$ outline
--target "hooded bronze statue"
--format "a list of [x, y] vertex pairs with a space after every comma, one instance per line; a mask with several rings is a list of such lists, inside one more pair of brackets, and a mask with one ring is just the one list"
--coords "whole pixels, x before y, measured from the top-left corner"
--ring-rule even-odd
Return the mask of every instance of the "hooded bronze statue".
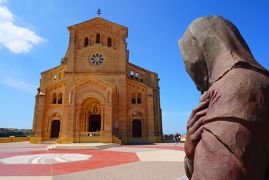
[[216, 16], [200, 17], [192, 22], [179, 42], [180, 48], [187, 71], [196, 85], [198, 90], [202, 93], [199, 105], [192, 112], [187, 125], [187, 139], [185, 145], [186, 158], [185, 159], [185, 170], [188, 178], [196, 180], [207, 179], [213, 180], [232, 179], [241, 180], [250, 179], [260, 180], [269, 179], [269, 71], [256, 62], [248, 46], [235, 26], [230, 22], [222, 17]]

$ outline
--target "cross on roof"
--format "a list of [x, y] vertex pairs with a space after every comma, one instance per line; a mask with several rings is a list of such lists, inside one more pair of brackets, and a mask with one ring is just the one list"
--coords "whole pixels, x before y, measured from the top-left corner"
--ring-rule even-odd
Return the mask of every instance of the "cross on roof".
[[98, 9], [96, 15], [97, 13], [97, 17], [101, 17], [99, 16], [103, 13], [101, 13], [101, 9], [100, 8]]

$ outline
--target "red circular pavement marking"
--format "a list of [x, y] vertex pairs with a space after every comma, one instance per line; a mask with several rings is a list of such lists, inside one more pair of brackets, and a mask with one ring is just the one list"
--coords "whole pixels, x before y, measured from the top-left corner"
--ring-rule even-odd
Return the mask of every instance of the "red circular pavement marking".
[[123, 164], [132, 162], [139, 161], [139, 159], [135, 153], [127, 152], [120, 152], [100, 150], [50, 150], [48, 151], [34, 151], [30, 152], [8, 153], [0, 153], [0, 158], [12, 157], [20, 155], [46, 154], [55, 153], [61, 153], [65, 154], [74, 153], [92, 155], [92, 156], [89, 160], [72, 162], [54, 164], [48, 165], [50, 164], [4, 164], [0, 163], [0, 176], [52, 176], [70, 173], [75, 172], [88, 170], [106, 167], [110, 166]]

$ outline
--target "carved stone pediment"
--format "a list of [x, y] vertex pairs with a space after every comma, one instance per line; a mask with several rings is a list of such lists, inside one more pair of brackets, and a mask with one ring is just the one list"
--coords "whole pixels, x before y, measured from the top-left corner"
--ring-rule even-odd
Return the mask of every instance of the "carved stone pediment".
[[98, 28], [110, 27], [108, 28], [115, 32], [123, 31], [127, 32], [129, 30], [125, 27], [120, 25], [109, 21], [101, 18], [99, 17], [92, 19], [75, 25], [71, 26], [68, 27], [69, 30], [80, 30], [87, 29], [91, 27], [98, 26]]
[[83, 90], [91, 89], [95, 89], [103, 91], [107, 91], [113, 88], [114, 84], [113, 86], [111, 83], [105, 81], [100, 78], [99, 78], [96, 76], [89, 76], [82, 78], [76, 82], [76, 88], [78, 91]]

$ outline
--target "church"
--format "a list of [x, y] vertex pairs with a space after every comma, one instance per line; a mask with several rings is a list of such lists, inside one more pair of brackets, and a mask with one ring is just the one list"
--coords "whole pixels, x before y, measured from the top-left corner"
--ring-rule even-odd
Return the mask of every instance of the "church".
[[97, 17], [68, 27], [69, 33], [69, 42], [67, 51], [59, 66], [50, 69], [41, 73], [40, 85], [36, 96], [32, 132], [31, 143], [41, 143], [45, 141], [54, 141], [57, 143], [79, 143], [92, 142], [113, 143], [124, 144], [161, 142], [162, 133], [162, 117], [160, 103], [160, 91], [158, 74], [145, 69], [129, 62], [129, 53], [126, 40], [128, 36], [128, 28], [104, 19], [98, 15]]

